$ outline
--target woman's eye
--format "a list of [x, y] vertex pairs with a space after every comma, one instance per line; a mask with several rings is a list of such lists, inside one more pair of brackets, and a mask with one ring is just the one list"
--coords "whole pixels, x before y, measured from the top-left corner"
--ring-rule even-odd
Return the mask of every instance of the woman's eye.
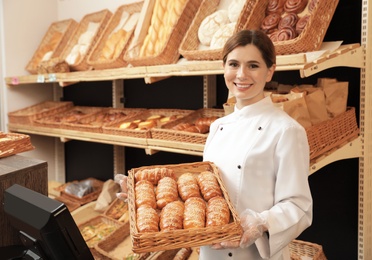
[[248, 67], [252, 69], [260, 67], [256, 64], [249, 64]]
[[238, 67], [238, 63], [234, 62], [230, 62], [229, 65], [231, 67]]

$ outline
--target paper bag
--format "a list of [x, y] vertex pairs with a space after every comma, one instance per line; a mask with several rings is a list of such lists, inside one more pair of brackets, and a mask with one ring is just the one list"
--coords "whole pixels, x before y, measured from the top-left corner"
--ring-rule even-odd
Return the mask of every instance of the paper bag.
[[107, 209], [109, 205], [113, 202], [116, 197], [116, 192], [117, 194], [120, 190], [120, 185], [113, 181], [115, 180], [109, 179], [104, 184], [102, 188], [102, 190], [98, 198], [95, 206], [95, 210], [101, 212], [102, 212]]

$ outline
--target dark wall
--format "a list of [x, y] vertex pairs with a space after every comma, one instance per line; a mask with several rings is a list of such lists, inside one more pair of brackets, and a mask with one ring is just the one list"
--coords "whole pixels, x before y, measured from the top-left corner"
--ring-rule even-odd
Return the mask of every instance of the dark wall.
[[[313, 225], [298, 238], [307, 241], [317, 243], [322, 245], [328, 259], [357, 259], [358, 190], [358, 159], [349, 159], [336, 162], [326, 166], [310, 176], [309, 180], [314, 200], [314, 218]], [[145, 84], [143, 79], [124, 80], [125, 107], [165, 108], [196, 109], [203, 107], [203, 94], [202, 77], [174, 77], [152, 84]], [[66, 160], [66, 181], [91, 177], [105, 180], [113, 177], [113, 149], [111, 145], [77, 141], [70, 141], [65, 144]], [[325, 41], [335, 41], [342, 40], [344, 44], [353, 43], [360, 43], [361, 13], [361, 0], [339, 0], [338, 6], [325, 37]], [[319, 77], [330, 77], [349, 82], [349, 94], [348, 105], [357, 108], [357, 119], [359, 115], [359, 105], [360, 69], [338, 67], [329, 69], [307, 78], [301, 79], [298, 71], [276, 72], [273, 80], [285, 84], [315, 84]], [[102, 82], [91, 82], [81, 83], [64, 88], [64, 94], [65, 100], [73, 100], [76, 105], [99, 106], [111, 106], [112, 97], [110, 80]], [[126, 148], [125, 161], [127, 170], [136, 167], [158, 164], [167, 164], [200, 161], [202, 157], [162, 152], [151, 155], [146, 155], [144, 149]], [[227, 97], [227, 92], [222, 75], [217, 75], [217, 107], [221, 108]]]

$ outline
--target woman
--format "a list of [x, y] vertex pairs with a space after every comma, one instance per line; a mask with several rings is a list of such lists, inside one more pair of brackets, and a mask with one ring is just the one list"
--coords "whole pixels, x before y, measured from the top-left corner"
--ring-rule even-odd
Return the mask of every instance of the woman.
[[221, 176], [232, 202], [240, 216], [242, 226], [244, 231], [240, 243], [224, 242], [211, 246], [203, 246], [200, 251], [200, 259], [204, 260], [213, 259], [290, 259], [288, 244], [312, 223], [312, 199], [308, 183], [309, 165], [309, 149], [306, 133], [302, 126], [284, 112], [274, 106], [270, 97], [265, 97], [264, 90], [265, 84], [271, 80], [276, 67], [276, 58], [275, 49], [271, 40], [261, 31], [243, 30], [232, 36], [226, 43], [223, 50], [224, 80], [229, 91], [236, 99], [236, 104], [233, 113], [217, 120], [212, 124], [204, 150], [203, 160], [214, 162], [221, 172]]

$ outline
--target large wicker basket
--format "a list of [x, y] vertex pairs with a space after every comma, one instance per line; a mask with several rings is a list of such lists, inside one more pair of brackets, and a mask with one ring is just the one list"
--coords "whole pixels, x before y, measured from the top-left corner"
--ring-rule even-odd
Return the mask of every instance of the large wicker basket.
[[[78, 24], [75, 20], [71, 19], [66, 20], [58, 21], [51, 24], [38, 47], [33, 56], [27, 65], [26, 70], [32, 74], [37, 74], [38, 70], [38, 66], [42, 60], [43, 56], [45, 55], [47, 51], [54, 51], [50, 58], [55, 58], [60, 56], [64, 48], [71, 37], [77, 28]], [[61, 34], [60, 38], [54, 49], [49, 49], [49, 45], [55, 34]]]
[[359, 134], [359, 130], [356, 119], [355, 108], [349, 106], [345, 112], [331, 119], [310, 127], [306, 129], [310, 150], [310, 161], [333, 149], [339, 146], [348, 141], [356, 138]]
[[298, 240], [293, 240], [289, 245], [290, 254], [291, 256], [291, 260], [300, 260], [304, 259], [321, 260], [327, 260], [327, 259], [323, 251], [323, 249], [321, 245], [304, 241]]
[[[218, 60], [222, 59], [222, 48], [218, 49], [200, 48], [200, 42], [198, 36], [198, 30], [204, 18], [216, 11], [221, 0], [204, 0], [201, 5], [180, 46], [179, 51], [182, 56], [188, 60]], [[262, 21], [265, 16], [265, 10], [267, 6], [268, 0], [247, 0], [238, 19], [235, 29], [235, 32], [239, 31], [245, 28], [254, 29], [259, 29]]]
[[124, 40], [119, 42], [120, 46], [116, 47], [120, 49], [120, 52], [115, 52], [115, 56], [112, 57], [112, 59], [104, 60], [100, 59], [101, 57], [102, 51], [110, 35], [120, 22], [123, 12], [127, 12], [131, 15], [135, 13], [140, 13], [144, 2], [137, 2], [139, 3], [127, 4], [123, 5], [119, 7], [111, 18], [100, 37], [93, 48], [87, 59], [87, 63], [92, 66], [93, 69], [109, 69], [123, 67], [127, 66], [128, 64], [124, 59], [124, 53], [128, 48], [131, 40], [133, 36], [133, 31], [127, 32]]
[[91, 69], [90, 65], [87, 62], [87, 58], [91, 52], [94, 45], [95, 45], [112, 15], [110, 11], [106, 9], [100, 11], [88, 14], [83, 17], [74, 33], [71, 38], [70, 38], [61, 55], [61, 57], [64, 61], [66, 59], [76, 44], [78, 44], [80, 36], [87, 31], [88, 27], [90, 23], [98, 23], [98, 27], [95, 33], [92, 38], [90, 43], [86, 50], [85, 54], [80, 56], [77, 61], [73, 64], [69, 64], [71, 71], [82, 71]]
[[[126, 51], [124, 58], [128, 63], [134, 66], [146, 66], [157, 65], [172, 64], [177, 62], [180, 58], [179, 47], [185, 34], [191, 23], [202, 1], [203, 0], [187, 0], [187, 3], [175, 26], [171, 30], [170, 35], [159, 54], [152, 56], [140, 57], [138, 54], [140, 49], [142, 45], [142, 42]], [[149, 28], [142, 28], [142, 30], [146, 30]]]
[[300, 35], [293, 39], [285, 41], [279, 41], [273, 43], [275, 47], [277, 55], [282, 55], [300, 53], [314, 51], [319, 50], [323, 41], [325, 35], [339, 1], [337, 0], [321, 0], [323, 1], [318, 1], [309, 18], [308, 22], [303, 30]]
[[36, 120], [53, 115], [53, 114], [62, 112], [67, 110], [73, 106], [73, 102], [67, 101], [63, 102], [53, 101], [45, 101], [35, 105], [18, 110], [8, 113], [8, 118], [10, 123], [19, 124], [33, 124]]
[[[216, 243], [228, 240], [231, 241], [239, 241], [242, 233], [242, 229], [240, 225], [240, 221], [236, 211], [230, 201], [229, 196], [219, 174], [218, 168], [212, 162], [194, 162], [196, 163], [191, 163], [167, 165], [146, 166], [132, 169], [128, 172], [128, 202], [130, 214], [130, 229], [133, 247], [133, 252], [139, 253], [160, 251], [188, 247], [194, 247]], [[175, 176], [178, 177], [182, 174], [187, 172], [195, 174], [205, 171], [210, 171], [214, 173], [220, 186], [224, 197], [230, 209], [232, 218], [231, 222], [228, 225], [201, 228], [189, 229], [188, 230], [180, 229], [176, 230], [142, 233], [138, 231], [136, 223], [136, 216], [135, 195], [134, 191], [135, 187], [135, 173], [140, 170], [153, 168], [157, 167], [166, 167], [174, 170]]]

